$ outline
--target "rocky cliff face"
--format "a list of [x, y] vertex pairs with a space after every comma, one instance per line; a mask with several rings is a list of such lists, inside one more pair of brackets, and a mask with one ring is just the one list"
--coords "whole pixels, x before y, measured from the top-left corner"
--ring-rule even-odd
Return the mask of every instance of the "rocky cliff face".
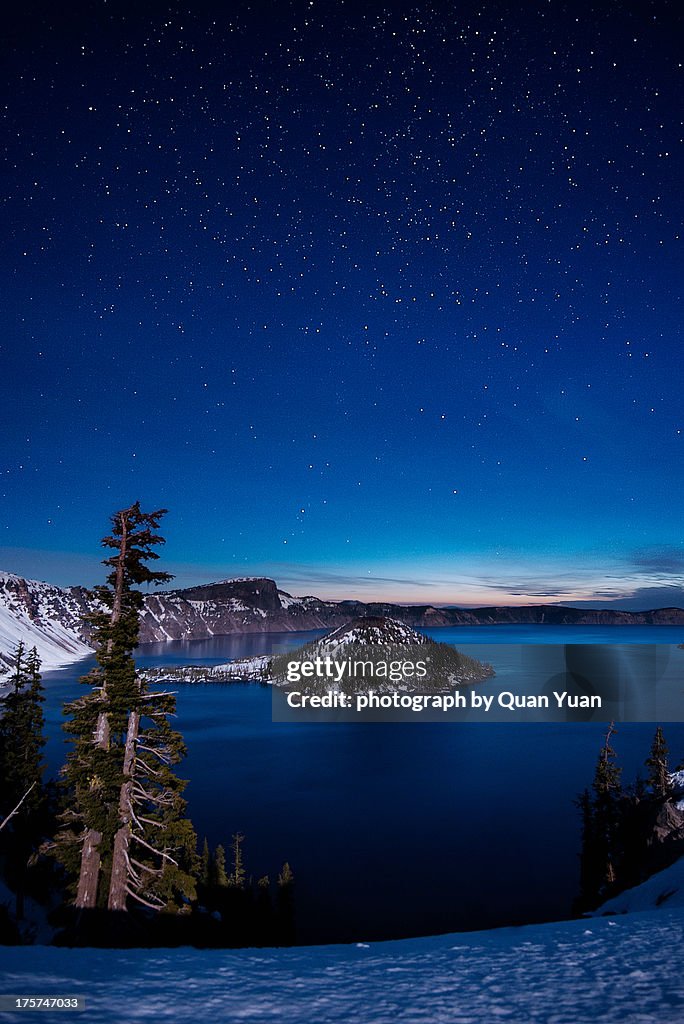
[[673, 608], [636, 613], [621, 611], [574, 609], [546, 605], [526, 607], [501, 607], [470, 609], [442, 608], [353, 601], [331, 602], [312, 597], [294, 597], [278, 589], [275, 582], [266, 578], [222, 582], [206, 586], [151, 595], [146, 600], [142, 621], [141, 642], [191, 638], [197, 639], [237, 632], [285, 631], [328, 629], [344, 625], [354, 618], [371, 616], [396, 619], [413, 628], [429, 628], [460, 625], [529, 624], [574, 625], [633, 625], [684, 624], [684, 610]]
[[311, 597], [296, 598], [278, 589], [274, 581], [266, 578], [251, 578], [225, 581], [204, 586], [147, 595], [141, 619], [141, 643], [179, 639], [201, 639], [217, 635], [247, 632], [291, 631], [321, 629], [348, 621], [349, 615], [339, 609], [338, 605]]

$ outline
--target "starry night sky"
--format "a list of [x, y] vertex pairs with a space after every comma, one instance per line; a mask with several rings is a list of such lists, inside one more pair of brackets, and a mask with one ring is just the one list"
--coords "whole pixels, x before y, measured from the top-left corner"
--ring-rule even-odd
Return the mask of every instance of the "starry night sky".
[[682, 135], [682, 24], [676, 3], [459, 3], [353, 3], [342, 0], [178, 5], [97, 1], [86, 5], [22, 4], [5, 24], [2, 118], [2, 335], [1, 568], [59, 583], [93, 583], [102, 577], [98, 544], [111, 511], [139, 498], [146, 507], [166, 506], [164, 567], [176, 571], [178, 585], [264, 572], [295, 593], [469, 604], [628, 599], [625, 607], [684, 603], [681, 307]]

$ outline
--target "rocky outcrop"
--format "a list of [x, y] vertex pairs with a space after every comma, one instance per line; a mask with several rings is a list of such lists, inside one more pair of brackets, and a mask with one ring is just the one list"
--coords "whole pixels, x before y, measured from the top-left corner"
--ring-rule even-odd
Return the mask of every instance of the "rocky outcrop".
[[657, 846], [663, 844], [671, 845], [676, 844], [680, 855], [684, 850], [684, 811], [673, 801], [666, 801], [658, 810], [653, 827], [653, 844]]

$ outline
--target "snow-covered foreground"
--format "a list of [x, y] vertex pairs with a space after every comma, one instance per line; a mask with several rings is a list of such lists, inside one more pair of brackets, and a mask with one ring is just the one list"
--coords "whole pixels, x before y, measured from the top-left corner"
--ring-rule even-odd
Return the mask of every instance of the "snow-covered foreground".
[[[86, 996], [86, 1011], [74, 1015], [77, 1021], [249, 1022], [253, 1024], [371, 1024], [491, 1024], [495, 1022], [561, 1024], [680, 1024], [684, 1019], [684, 908], [602, 918], [365, 945], [231, 951], [201, 950], [75, 950], [41, 947], [5, 948], [1, 954], [0, 992], [10, 994]], [[41, 1022], [64, 1020], [67, 1011], [32, 1014]], [[4, 1013], [0, 1019], [17, 1022], [17, 1013]]]

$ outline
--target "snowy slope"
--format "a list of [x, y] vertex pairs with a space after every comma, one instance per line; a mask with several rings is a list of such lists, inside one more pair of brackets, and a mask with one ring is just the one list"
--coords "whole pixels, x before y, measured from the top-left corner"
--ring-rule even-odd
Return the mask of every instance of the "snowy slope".
[[[254, 1024], [606, 1024], [681, 1024], [684, 1019], [684, 911], [660, 910], [617, 918], [567, 922], [365, 945], [249, 950], [76, 950], [40, 947], [3, 948], [0, 963], [0, 991], [10, 994], [85, 995], [87, 1009], [73, 1018], [80, 1022], [248, 1022]], [[42, 1022], [64, 1021], [66, 1013], [45, 1012], [30, 1016]], [[17, 1013], [0, 1014], [0, 1020], [17, 1023]]]
[[44, 670], [54, 669], [73, 662], [93, 653], [81, 635], [81, 617], [86, 608], [80, 593], [60, 588], [39, 581], [27, 580], [9, 573], [0, 573], [0, 664], [7, 663], [19, 640], [23, 640], [27, 648], [36, 647]]
[[607, 901], [594, 912], [594, 916], [610, 914], [623, 914], [634, 911], [648, 910], [660, 907], [679, 908], [684, 912], [684, 858], [680, 858], [676, 863], [652, 876], [639, 886], [629, 889]]
[[426, 645], [430, 642], [427, 637], [419, 633], [397, 619], [377, 616], [355, 617], [351, 622], [346, 623], [321, 639], [318, 643], [322, 653], [333, 654], [347, 647], [361, 644], [381, 647], [388, 645], [407, 646]]

